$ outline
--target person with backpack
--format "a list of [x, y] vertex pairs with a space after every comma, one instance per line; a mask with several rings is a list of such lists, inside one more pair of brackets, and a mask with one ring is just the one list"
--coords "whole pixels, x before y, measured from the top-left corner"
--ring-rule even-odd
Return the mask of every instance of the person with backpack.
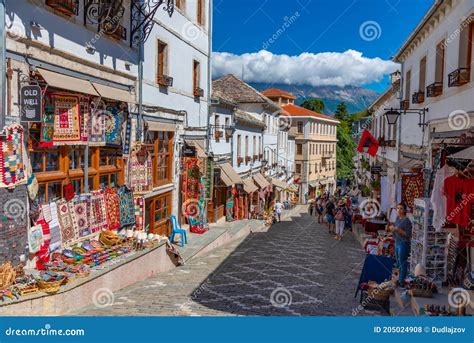
[[345, 216], [347, 212], [346, 210], [344, 200], [340, 199], [337, 206], [335, 210], [335, 213], [334, 220], [335, 218], [336, 235], [335, 239], [341, 241], [343, 236], [345, 224]]
[[326, 214], [326, 218], [328, 226], [328, 232], [334, 234], [335, 232], [335, 219], [334, 214], [335, 206], [333, 202], [333, 198], [329, 198], [326, 203], [326, 209], [325, 207]]

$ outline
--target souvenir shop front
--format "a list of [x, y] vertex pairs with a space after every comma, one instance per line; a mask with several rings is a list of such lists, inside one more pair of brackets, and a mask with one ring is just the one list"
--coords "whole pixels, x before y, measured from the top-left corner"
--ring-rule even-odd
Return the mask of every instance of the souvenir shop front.
[[154, 178], [148, 173], [151, 165], [146, 153], [135, 151], [137, 144], [132, 144], [132, 127], [127, 105], [134, 99], [127, 91], [93, 83], [37, 68], [35, 83], [40, 85], [42, 90], [42, 106], [39, 122], [6, 125], [0, 137], [0, 165], [6, 166], [0, 176], [0, 197], [2, 201], [0, 235], [0, 292], [3, 305], [16, 304], [22, 297], [57, 293], [66, 285], [88, 277], [95, 279], [90, 273], [93, 268], [107, 268], [109, 261], [114, 260], [118, 263], [140, 250], [157, 248], [165, 243], [168, 238], [145, 231], [145, 199], [132, 193], [144, 187], [145, 181], [134, 179], [133, 175], [141, 174], [137, 168], [130, 172], [130, 162], [135, 158], [140, 161], [147, 178]]
[[219, 170], [219, 179], [217, 182], [217, 198], [214, 203], [219, 206], [216, 209], [217, 215], [217, 219], [221, 219], [224, 215], [227, 221], [232, 221], [247, 218], [248, 212], [246, 209], [247, 200], [246, 199], [246, 194], [243, 187], [244, 183], [242, 179], [232, 166], [228, 163], [224, 163], [216, 166], [216, 169]]
[[273, 188], [267, 180], [261, 173], [258, 173], [252, 176], [255, 183], [259, 188], [258, 195], [258, 203], [257, 205], [260, 210], [260, 212], [265, 211], [272, 208], [271, 199], [273, 192]]

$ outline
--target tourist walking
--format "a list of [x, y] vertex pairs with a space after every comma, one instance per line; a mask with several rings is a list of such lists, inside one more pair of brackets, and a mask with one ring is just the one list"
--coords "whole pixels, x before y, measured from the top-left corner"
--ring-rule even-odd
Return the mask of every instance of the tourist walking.
[[318, 197], [316, 201], [316, 214], [318, 218], [318, 223], [321, 223], [322, 219], [322, 215], [324, 210], [322, 206], [322, 201], [321, 197]]
[[344, 231], [345, 223], [346, 209], [344, 201], [340, 199], [337, 206], [335, 210], [335, 213], [334, 220], [335, 218], [336, 235], [335, 239], [340, 241], [342, 239]]
[[393, 225], [389, 225], [388, 230], [390, 232], [392, 232], [395, 239], [395, 246], [397, 262], [399, 269], [399, 278], [396, 284], [399, 287], [403, 287], [407, 275], [408, 263], [408, 258], [410, 250], [412, 231], [412, 224], [410, 220], [406, 215], [407, 209], [406, 205], [403, 203], [399, 203], [397, 206], [397, 217]]
[[328, 228], [328, 232], [334, 234], [335, 232], [335, 219], [334, 214], [335, 206], [333, 201], [334, 199], [333, 198], [329, 198], [326, 203], [326, 207], [325, 209], [326, 213], [326, 217]]
[[313, 216], [314, 209], [314, 205], [315, 207], [313, 200], [311, 203], [310, 201], [309, 208], [309, 215], [312, 216]]
[[281, 215], [283, 207], [282, 203], [278, 200], [277, 201], [274, 206], [274, 210], [278, 219], [278, 222], [281, 222]]

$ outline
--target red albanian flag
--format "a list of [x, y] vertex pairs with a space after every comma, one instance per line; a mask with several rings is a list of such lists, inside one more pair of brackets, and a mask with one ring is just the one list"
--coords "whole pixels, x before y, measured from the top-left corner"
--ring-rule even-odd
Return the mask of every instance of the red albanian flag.
[[359, 152], [363, 152], [363, 147], [368, 147], [368, 154], [374, 157], [376, 156], [379, 146], [377, 139], [376, 140], [366, 128], [363, 132], [357, 148], [358, 153]]

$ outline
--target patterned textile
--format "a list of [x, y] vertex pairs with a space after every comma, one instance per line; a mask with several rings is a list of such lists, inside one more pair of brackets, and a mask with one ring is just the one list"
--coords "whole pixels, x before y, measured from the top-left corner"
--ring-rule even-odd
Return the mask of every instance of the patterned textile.
[[43, 243], [43, 233], [42, 226], [40, 225], [35, 225], [29, 229], [28, 241], [29, 243], [29, 251], [34, 254], [38, 252], [40, 248]]
[[131, 135], [132, 125], [132, 121], [130, 117], [127, 120], [126, 124], [125, 135], [123, 146], [123, 154], [124, 156], [128, 156], [130, 153]]
[[135, 198], [134, 199], [134, 204], [135, 212], [134, 210], [135, 217], [135, 221], [136, 229], [139, 230], [144, 230], [145, 228], [145, 201], [143, 197], [137, 197]]
[[49, 205], [50, 210], [51, 214], [51, 221], [48, 223], [50, 227], [50, 234], [51, 238], [50, 243], [50, 248], [49, 246], [50, 251], [54, 251], [60, 248], [61, 248], [61, 232], [59, 222], [58, 213], [58, 209], [56, 203], [52, 202]]
[[90, 145], [95, 146], [101, 146], [105, 145], [105, 114], [104, 116], [105, 111], [98, 109], [91, 112], [90, 125], [90, 130], [88, 138]]
[[58, 216], [61, 233], [61, 238], [63, 246], [67, 245], [72, 242], [78, 238], [76, 235], [75, 226], [73, 217], [71, 213], [70, 204], [63, 199], [56, 202], [58, 212]]
[[133, 192], [147, 192], [151, 191], [153, 187], [152, 176], [152, 160], [151, 156], [145, 147], [136, 147], [132, 152], [129, 161], [129, 170], [133, 172], [129, 172], [129, 183], [130, 187]]
[[107, 115], [105, 117], [105, 137], [106, 145], [110, 146], [121, 147], [122, 143], [122, 131], [124, 119], [125, 116], [123, 111], [119, 109], [115, 106], [108, 106], [106, 111]]
[[6, 261], [10, 261], [15, 265], [20, 264], [20, 255], [28, 256], [27, 206], [28, 205], [26, 185], [20, 185], [12, 189], [0, 188], [0, 264]]
[[55, 145], [64, 145], [72, 142], [78, 144], [83, 143], [81, 137], [81, 125], [79, 113], [79, 101], [77, 97], [60, 95], [53, 95], [54, 103], [54, 127], [53, 140]]
[[90, 103], [88, 98], [81, 98], [80, 103], [80, 112], [82, 117], [81, 124], [81, 137], [82, 141], [87, 142], [88, 140], [89, 131], [90, 113]]
[[76, 199], [72, 204], [74, 211], [74, 219], [76, 223], [77, 234], [76, 234], [79, 238], [87, 236], [92, 233], [89, 226], [88, 216], [89, 210], [88, 211], [89, 203], [89, 199], [86, 195], [82, 195]]
[[26, 183], [27, 180], [23, 160], [23, 129], [21, 125], [17, 124], [12, 125], [4, 128], [4, 135], [0, 136], [0, 188], [14, 187], [18, 185]]
[[424, 185], [423, 175], [421, 173], [416, 175], [402, 175], [402, 200], [409, 208], [413, 208], [414, 204], [414, 199], [417, 198], [423, 197]]
[[40, 141], [41, 141], [40, 145], [44, 147], [51, 146], [53, 145], [54, 123], [54, 107], [53, 98], [49, 95], [45, 95], [43, 99], [43, 103], [44, 107], [41, 126], [41, 136]]
[[107, 220], [107, 216], [105, 202], [104, 194], [102, 190], [97, 191], [93, 191], [91, 194], [91, 200], [89, 209], [91, 214], [89, 216], [91, 232], [94, 233], [98, 232], [104, 229], [108, 228]]
[[116, 230], [121, 227], [120, 218], [120, 214], [118, 198], [117, 191], [115, 188], [107, 187], [104, 194], [105, 199], [108, 227], [109, 230]]
[[120, 215], [120, 222], [122, 227], [124, 226], [135, 225], [135, 211], [134, 207], [133, 194], [126, 186], [121, 186], [117, 192], [119, 205]]

